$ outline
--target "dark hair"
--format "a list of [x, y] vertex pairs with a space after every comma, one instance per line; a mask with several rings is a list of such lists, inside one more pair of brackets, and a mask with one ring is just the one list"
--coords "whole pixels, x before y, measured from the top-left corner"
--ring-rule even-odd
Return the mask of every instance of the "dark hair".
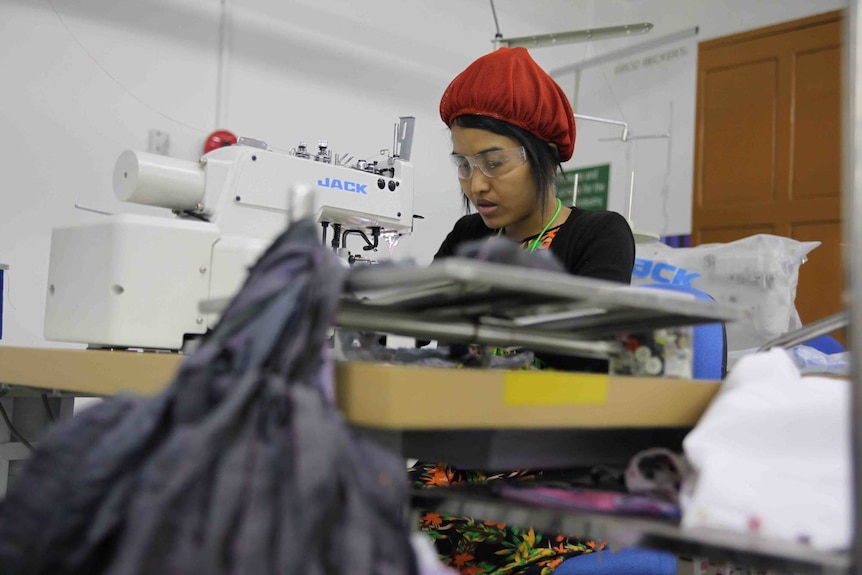
[[[510, 138], [524, 146], [531, 169], [532, 176], [536, 187], [536, 202], [543, 213], [546, 206], [546, 192], [548, 188], [554, 187], [554, 173], [558, 166], [562, 169], [557, 150], [528, 131], [507, 122], [487, 116], [475, 115], [464, 115], [456, 117], [450, 125], [465, 128], [480, 129]], [[463, 198], [465, 209], [469, 212], [471, 203], [465, 194]]]

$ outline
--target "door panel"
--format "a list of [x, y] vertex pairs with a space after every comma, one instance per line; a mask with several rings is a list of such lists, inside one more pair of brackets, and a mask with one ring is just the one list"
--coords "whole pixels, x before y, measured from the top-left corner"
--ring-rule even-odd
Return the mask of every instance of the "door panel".
[[777, 60], [769, 60], [714, 70], [705, 74], [704, 153], [702, 169], [703, 187], [702, 204], [709, 205], [746, 202], [757, 203], [770, 201], [774, 192], [774, 175], [775, 122], [777, 99]]
[[807, 241], [819, 241], [823, 244], [809, 254], [809, 261], [801, 267], [796, 304], [803, 322], [812, 322], [842, 309], [843, 273], [841, 258], [841, 12], [834, 12], [701, 43], [699, 49], [693, 204], [692, 244], [728, 242], [762, 232]]
[[[836, 271], [842, 269], [841, 243], [842, 233], [840, 221], [824, 222], [794, 224], [791, 237], [800, 241], [821, 241], [821, 245], [810, 252], [808, 256], [808, 261], [801, 266], [798, 290], [811, 294], [818, 294], [823, 287], [823, 279], [830, 279]], [[815, 296], [801, 300], [797, 297], [797, 309], [804, 324], [837, 313], [843, 309], [843, 301], [829, 297], [819, 297]]]
[[840, 130], [841, 90], [840, 47], [837, 46], [798, 55], [796, 59], [794, 91], [793, 97], [795, 104], [792, 127], [792, 138], [793, 172], [791, 193], [793, 198], [830, 197], [840, 197], [841, 188], [840, 177], [841, 137]]

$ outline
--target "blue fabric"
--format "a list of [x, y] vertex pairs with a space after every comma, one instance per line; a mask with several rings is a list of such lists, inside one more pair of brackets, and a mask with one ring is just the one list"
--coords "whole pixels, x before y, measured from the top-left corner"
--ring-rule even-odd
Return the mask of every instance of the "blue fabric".
[[686, 235], [661, 236], [660, 241], [664, 244], [671, 247], [678, 248], [691, 248], [691, 234], [684, 234]]
[[[723, 322], [695, 326], [693, 336], [693, 379], [721, 380], [725, 377], [726, 365], [726, 334]], [[655, 284], [643, 284], [639, 287], [662, 289], [690, 294], [701, 300], [714, 301], [714, 299], [706, 293], [687, 285], [659, 283]]]
[[803, 343], [808, 346], [812, 347], [825, 354], [829, 355], [846, 351], [845, 347], [836, 339], [834, 337], [827, 335], [822, 335]]
[[677, 560], [674, 554], [663, 551], [635, 548], [628, 548], [616, 552], [604, 551], [577, 556], [564, 561], [553, 571], [554, 575], [675, 575], [677, 570]]

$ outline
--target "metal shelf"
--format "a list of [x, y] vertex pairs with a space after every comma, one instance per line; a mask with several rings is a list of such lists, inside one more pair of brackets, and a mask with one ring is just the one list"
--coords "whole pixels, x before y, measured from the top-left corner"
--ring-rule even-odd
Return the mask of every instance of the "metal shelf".
[[457, 488], [412, 489], [411, 494], [414, 507], [464, 517], [474, 517], [502, 523], [527, 526], [546, 533], [562, 533], [606, 541], [612, 550], [635, 545], [670, 551], [682, 556], [693, 557], [707, 557], [759, 569], [772, 569], [796, 573], [823, 573], [835, 575], [848, 573], [851, 565], [850, 554], [819, 551], [803, 545], [754, 537], [724, 530], [700, 528], [694, 529], [683, 528], [669, 520], [613, 515], [594, 512], [563, 510], [504, 500]]
[[[672, 294], [538, 270], [478, 261], [451, 258], [422, 269], [397, 267], [359, 270], [351, 275], [347, 288], [357, 299], [343, 302], [338, 325], [419, 336], [449, 337], [483, 343], [532, 334], [535, 329], [551, 339], [575, 346], [593, 340], [610, 346], [608, 336], [673, 326], [742, 319], [746, 315], [738, 308], [684, 298]], [[671, 521], [551, 508], [493, 498], [487, 495], [453, 489], [413, 490], [413, 506], [454, 515], [526, 526], [548, 533], [565, 533], [607, 541], [613, 549], [635, 545], [667, 550], [683, 556], [704, 557], [762, 569], [774, 569], [795, 573], [848, 574], [852, 565], [850, 553], [818, 551], [804, 544], [754, 537], [749, 534], [708, 528], [686, 529]], [[479, 331], [482, 327], [508, 331], [490, 334]]]
[[695, 299], [687, 294], [663, 290], [653, 290], [539, 269], [461, 258], [448, 258], [426, 267], [399, 265], [362, 267], [351, 271], [337, 320], [338, 326], [441, 340], [454, 343], [475, 343], [502, 346], [523, 346], [534, 350], [568, 353], [590, 357], [610, 357], [619, 350], [613, 336], [625, 333], [651, 332], [659, 328], [744, 319], [748, 312], [738, 307]]

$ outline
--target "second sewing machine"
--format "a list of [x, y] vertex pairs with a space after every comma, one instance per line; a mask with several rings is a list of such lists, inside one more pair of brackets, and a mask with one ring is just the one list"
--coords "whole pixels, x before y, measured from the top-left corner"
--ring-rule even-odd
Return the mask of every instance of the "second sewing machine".
[[199, 312], [200, 302], [233, 296], [245, 280], [247, 269], [297, 214], [300, 198], [313, 197], [315, 218], [321, 223], [324, 243], [332, 230], [331, 246], [348, 261], [368, 260], [347, 250], [347, 239], [351, 234], [364, 238], [364, 251], [374, 250], [383, 236], [410, 234], [413, 226], [413, 167], [409, 160], [415, 118], [403, 116], [395, 127], [393, 149], [371, 161], [335, 156], [323, 140], [315, 153], [302, 144], [286, 153], [272, 150], [264, 142], [241, 138], [237, 144], [210, 151], [198, 163], [126, 150], [117, 160], [114, 172], [114, 192], [123, 201], [168, 208], [176, 215], [172, 218], [126, 214], [110, 215], [95, 223], [55, 228], [52, 233], [44, 333], [48, 340], [83, 343], [93, 347], [181, 350], [188, 339], [205, 333], [219, 318]]

